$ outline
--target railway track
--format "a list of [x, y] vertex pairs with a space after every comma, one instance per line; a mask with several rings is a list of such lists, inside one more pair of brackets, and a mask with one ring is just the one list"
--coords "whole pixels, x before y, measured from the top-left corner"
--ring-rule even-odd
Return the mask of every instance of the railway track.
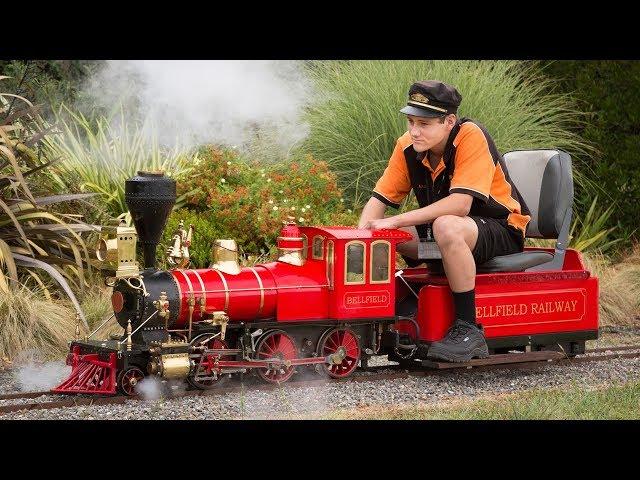
[[[298, 388], [325, 385], [329, 383], [341, 383], [405, 379], [411, 377], [442, 375], [450, 375], [460, 371], [505, 369], [514, 370], [534, 369], [544, 365], [571, 365], [592, 362], [599, 362], [623, 358], [640, 358], [640, 345], [623, 346], [587, 349], [584, 354], [571, 358], [566, 357], [562, 352], [533, 352], [529, 354], [518, 354], [498, 355], [486, 360], [474, 360], [466, 364], [459, 364], [424, 362], [433, 368], [416, 370], [408, 370], [402, 365], [387, 365], [370, 367], [365, 370], [360, 370], [353, 376], [343, 379], [324, 378], [309, 380], [292, 380], [282, 385], [266, 384], [244, 384], [220, 387], [212, 390], [193, 390], [170, 394], [170, 398], [178, 398], [192, 396], [215, 396], [248, 390], [269, 391], [281, 388]], [[47, 390], [37, 392], [17, 392], [0, 395], [0, 415], [23, 410], [49, 409], [96, 405], [123, 404], [129, 401], [140, 401], [143, 397], [107, 396], [56, 395]], [[20, 401], [41, 398], [43, 401], [27, 402]], [[515, 361], [514, 355], [522, 355], [521, 361]], [[512, 357], [507, 361], [501, 361], [501, 357]], [[12, 400], [18, 403], [4, 403]]]

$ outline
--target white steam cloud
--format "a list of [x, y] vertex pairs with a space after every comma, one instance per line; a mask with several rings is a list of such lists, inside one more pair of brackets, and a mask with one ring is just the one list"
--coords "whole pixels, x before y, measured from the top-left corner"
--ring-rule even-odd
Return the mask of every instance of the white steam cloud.
[[162, 382], [157, 376], [153, 376], [146, 377], [136, 385], [135, 390], [138, 394], [142, 396], [146, 400], [156, 400], [160, 398], [163, 394], [163, 387]]
[[21, 391], [34, 391], [47, 390], [57, 386], [68, 377], [71, 371], [71, 367], [66, 365], [64, 361], [53, 361], [45, 362], [41, 359], [41, 355], [36, 350], [28, 350], [20, 353], [15, 362], [16, 368], [13, 374], [16, 381]]
[[146, 135], [156, 134], [162, 146], [192, 146], [210, 143], [231, 146], [243, 146], [255, 141], [257, 137], [269, 136], [269, 142], [285, 151], [305, 138], [309, 128], [301, 119], [302, 110], [312, 96], [311, 84], [304, 75], [301, 62], [279, 61], [108, 61], [98, 74], [90, 80], [85, 90], [97, 105], [112, 107], [123, 101], [127, 115], [135, 113], [138, 120], [144, 121]]

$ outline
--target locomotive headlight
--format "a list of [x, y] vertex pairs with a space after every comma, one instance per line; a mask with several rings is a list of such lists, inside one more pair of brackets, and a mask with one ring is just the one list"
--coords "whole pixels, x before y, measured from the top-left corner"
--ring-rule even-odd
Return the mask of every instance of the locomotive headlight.
[[117, 239], [101, 239], [98, 243], [96, 250], [96, 255], [98, 259], [102, 262], [112, 262], [117, 261], [118, 253], [118, 243]]
[[139, 267], [136, 261], [136, 250], [137, 234], [134, 227], [128, 227], [122, 222], [117, 226], [102, 226], [100, 238], [96, 246], [96, 256], [100, 264], [100, 268], [104, 270], [111, 271], [116, 278], [121, 278], [134, 277], [139, 275]]

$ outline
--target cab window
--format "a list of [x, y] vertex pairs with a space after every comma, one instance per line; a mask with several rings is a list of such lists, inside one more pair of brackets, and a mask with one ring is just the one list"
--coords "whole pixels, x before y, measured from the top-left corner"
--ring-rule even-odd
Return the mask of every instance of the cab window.
[[323, 253], [324, 255], [323, 249], [324, 237], [320, 236], [315, 236], [313, 239], [312, 254], [312, 258], [322, 260], [323, 258]]
[[364, 284], [365, 282], [364, 272], [365, 258], [365, 243], [358, 241], [354, 241], [346, 244], [345, 251], [345, 284]]
[[372, 243], [371, 250], [370, 281], [372, 283], [388, 283], [390, 274], [390, 244], [386, 241], [376, 241]]

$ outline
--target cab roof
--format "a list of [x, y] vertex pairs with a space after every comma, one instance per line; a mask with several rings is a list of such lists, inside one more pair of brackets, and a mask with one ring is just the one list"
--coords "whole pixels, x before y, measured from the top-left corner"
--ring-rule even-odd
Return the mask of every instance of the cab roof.
[[402, 241], [410, 240], [412, 237], [409, 233], [395, 229], [389, 230], [385, 229], [379, 230], [359, 229], [352, 226], [320, 226], [304, 227], [300, 226], [301, 233], [312, 229], [317, 230], [327, 237], [342, 240], [351, 240], [378, 239]]

